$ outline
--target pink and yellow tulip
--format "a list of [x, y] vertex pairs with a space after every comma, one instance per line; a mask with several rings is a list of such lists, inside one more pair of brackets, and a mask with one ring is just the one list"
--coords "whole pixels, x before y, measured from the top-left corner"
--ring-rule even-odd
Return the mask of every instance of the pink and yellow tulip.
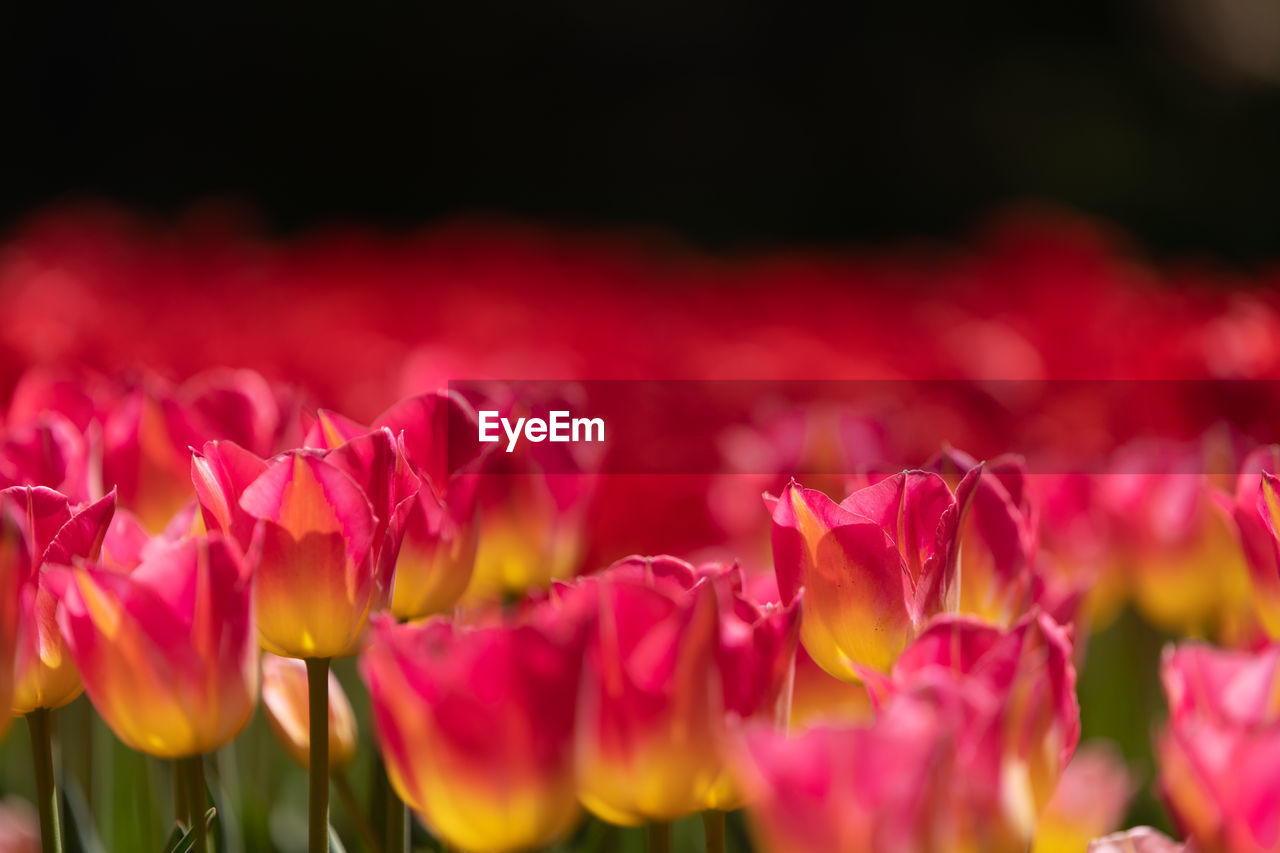
[[1280, 850], [1280, 806], [1274, 796], [1280, 785], [1280, 647], [1271, 646], [1255, 653], [1219, 650], [1201, 644], [1189, 643], [1166, 650], [1162, 666], [1162, 678], [1170, 712], [1168, 726], [1158, 739], [1157, 752], [1160, 762], [1160, 789], [1169, 808], [1201, 853], [1257, 853]]
[[[579, 793], [583, 805], [605, 821], [621, 825], [668, 821], [700, 810], [715, 801], [715, 786], [721, 781], [726, 751], [723, 690], [717, 667], [719, 651], [719, 606], [713, 582], [705, 579], [686, 589], [684, 578], [670, 576], [646, 581], [634, 575], [638, 567], [624, 565], [613, 577], [608, 573], [561, 592], [567, 602], [585, 602], [597, 612], [587, 649], [579, 705], [576, 749]], [[675, 561], [656, 560], [653, 575], [683, 568]]]
[[260, 640], [265, 650], [288, 657], [327, 658], [349, 655], [357, 651], [370, 615], [389, 603], [397, 553], [405, 517], [420, 483], [407, 467], [399, 444], [386, 429], [360, 435], [329, 451], [297, 450], [278, 457], [240, 494], [239, 507], [259, 521], [251, 553], [256, 559], [254, 591]]
[[16, 717], [40, 709], [54, 709], [67, 704], [81, 693], [81, 683], [76, 668], [68, 654], [57, 624], [58, 601], [49, 584], [44, 568], [51, 565], [67, 565], [75, 559], [96, 561], [115, 508], [114, 492], [91, 504], [76, 506], [64, 495], [47, 488], [14, 487], [0, 491], [0, 509], [24, 526], [24, 547], [28, 549], [30, 570], [21, 586], [14, 696], [11, 709]]
[[[960, 592], [958, 575], [960, 504], [939, 475], [921, 472], [905, 472], [855, 492], [839, 505], [824, 494], [791, 483], [772, 505], [774, 563], [783, 602], [791, 602], [805, 589], [805, 611], [801, 625], [801, 641], [811, 657], [826, 671], [844, 680], [858, 680], [890, 669], [899, 654], [933, 616], [958, 609]], [[964, 489], [978, 473], [967, 474]]]
[[395, 790], [432, 831], [452, 846], [476, 853], [503, 853], [548, 845], [567, 834], [581, 818], [574, 781], [573, 730], [581, 661], [581, 632], [572, 625], [533, 621], [513, 626], [466, 628], [438, 620], [399, 626], [387, 617], [375, 618], [371, 641], [361, 657], [361, 673], [371, 695], [377, 741]]
[[163, 758], [194, 757], [225, 745], [247, 725], [257, 701], [259, 682], [258, 650], [254, 641], [249, 571], [234, 545], [217, 534], [174, 542], [163, 542], [148, 550], [141, 564], [128, 574], [91, 565], [51, 570], [63, 604], [57, 619], [90, 700], [112, 731], [129, 747]]
[[[267, 653], [262, 656], [262, 703], [269, 724], [277, 739], [293, 759], [304, 768], [310, 765], [310, 736], [308, 675], [305, 663], [297, 659], [281, 657]], [[335, 674], [331, 670], [328, 674], [328, 754], [330, 768], [336, 770], [347, 766], [355, 757], [358, 739], [357, 723], [353, 709]]]

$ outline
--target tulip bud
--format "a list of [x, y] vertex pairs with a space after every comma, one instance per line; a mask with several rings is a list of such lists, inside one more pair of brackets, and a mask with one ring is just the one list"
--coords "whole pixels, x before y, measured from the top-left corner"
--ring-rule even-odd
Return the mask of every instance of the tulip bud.
[[[801, 589], [806, 589], [806, 602], [800, 638], [811, 658], [829, 673], [845, 680], [858, 680], [888, 669], [908, 642], [932, 615], [956, 610], [959, 504], [937, 474], [906, 472], [855, 492], [840, 505], [817, 491], [804, 489], [793, 482], [773, 504], [773, 550], [779, 590], [785, 603], [794, 600]], [[966, 483], [978, 475], [976, 470], [966, 476]]]
[[568, 596], [593, 596], [599, 612], [587, 648], [576, 745], [580, 801], [605, 821], [621, 825], [667, 821], [698, 811], [713, 798], [713, 787], [723, 771], [725, 751], [723, 691], [715, 663], [718, 650], [718, 605], [714, 586], [705, 580], [689, 590], [647, 584], [624, 577], [603, 577], [579, 587]]
[[1167, 649], [1162, 664], [1162, 680], [1171, 711], [1167, 729], [1158, 737], [1157, 752], [1160, 762], [1160, 788], [1168, 807], [1202, 853], [1273, 850], [1280, 847], [1280, 809], [1273, 795], [1280, 785], [1280, 647], [1271, 646], [1257, 653], [1223, 651], [1194, 642]]
[[580, 633], [565, 625], [545, 626], [536, 623], [468, 629], [437, 620], [399, 626], [385, 616], [375, 618], [371, 641], [361, 656], [360, 669], [371, 696], [377, 741], [394, 789], [433, 832], [451, 845], [477, 853], [503, 853], [548, 845], [566, 835], [579, 820], [580, 809], [575, 795], [572, 740], [581, 657]]
[[981, 738], [994, 731], [999, 747], [1000, 785], [1010, 827], [1029, 838], [1036, 819], [1055, 791], [1060, 775], [1074, 753], [1080, 734], [1080, 713], [1075, 694], [1075, 674], [1070, 634], [1045, 614], [1033, 612], [1005, 631], [967, 617], [953, 616], [937, 619], [899, 659], [893, 671], [893, 692], [910, 696], [919, 687], [930, 702], [937, 688], [967, 690], [974, 685], [996, 700], [987, 708], [978, 709], [978, 718], [965, 720], [965, 731]]
[[[1001, 457], [981, 466], [971, 457], [950, 447], [939, 455], [931, 467], [950, 472], [955, 485], [957, 502], [963, 509], [960, 536], [960, 563], [962, 571], [958, 608], [960, 613], [971, 613], [990, 623], [1007, 626], [1021, 617], [1032, 603], [1036, 591], [1034, 566], [1036, 533], [1034, 516], [1027, 496], [1026, 479], [1021, 460], [1014, 457]], [[965, 490], [960, 490], [961, 476], [975, 470], [978, 475], [964, 480]]]
[[89, 493], [89, 474], [88, 451], [84, 437], [68, 419], [56, 412], [43, 412], [33, 422], [10, 427], [0, 440], [0, 488], [15, 485], [46, 486], [54, 489], [77, 501], [87, 500]]
[[1133, 829], [1096, 839], [1089, 843], [1086, 853], [1193, 853], [1193, 849], [1189, 846], [1174, 841], [1151, 827], [1138, 827]]
[[116, 736], [134, 749], [163, 758], [189, 757], [215, 750], [233, 739], [249, 721], [258, 697], [258, 654], [254, 638], [248, 570], [234, 546], [217, 534], [175, 542], [164, 542], [148, 551], [141, 564], [129, 574], [91, 566], [49, 570], [63, 604], [57, 619], [90, 700]]
[[1096, 741], [1081, 746], [1063, 772], [1053, 796], [1038, 822], [1032, 853], [1074, 853], [1094, 839], [1116, 830], [1120, 825], [1137, 785], [1121, 755], [1107, 741]]
[[405, 469], [403, 457], [389, 431], [380, 430], [354, 438], [331, 451], [298, 450], [279, 457], [242, 492], [239, 507], [259, 521], [252, 551], [256, 556], [255, 592], [259, 638], [265, 650], [288, 657], [317, 658], [345, 656], [357, 650], [370, 613], [387, 605], [405, 513], [418, 487], [417, 478]]
[[35, 810], [25, 801], [12, 796], [0, 801], [0, 853], [38, 853], [41, 849], [39, 827]]
[[66, 496], [47, 488], [13, 487], [0, 492], [0, 511], [10, 515], [25, 528], [24, 542], [30, 556], [30, 570], [20, 590], [15, 686], [12, 709], [15, 716], [24, 715], [39, 708], [53, 709], [69, 703], [81, 693], [81, 682], [58, 630], [56, 618], [58, 603], [43, 569], [48, 565], [69, 563], [74, 558], [93, 560], [97, 558], [115, 507], [114, 493], [86, 506], [75, 506]]
[[471, 406], [455, 393], [439, 392], [416, 396], [400, 402], [378, 418], [374, 423], [402, 436], [406, 456], [422, 480], [417, 499], [406, 520], [391, 608], [396, 618], [411, 619], [448, 611], [466, 591], [473, 573], [478, 545], [478, 526], [476, 516], [476, 476], [458, 472], [475, 461], [476, 416]]
[[[310, 754], [308, 675], [305, 662], [291, 658], [284, 658], [267, 653], [262, 656], [262, 701], [270, 727], [291, 758], [305, 768], [309, 766]], [[353, 709], [335, 674], [330, 670], [328, 675], [329, 761], [331, 769], [341, 769], [354, 759], [358, 740], [357, 724]]]

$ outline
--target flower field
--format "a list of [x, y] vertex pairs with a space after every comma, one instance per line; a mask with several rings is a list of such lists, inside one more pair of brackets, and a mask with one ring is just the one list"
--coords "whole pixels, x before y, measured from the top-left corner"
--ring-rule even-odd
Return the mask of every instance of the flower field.
[[1114, 230], [1073, 216], [1020, 209], [995, 218], [963, 245], [710, 255], [637, 234], [568, 233], [514, 225], [455, 224], [394, 236], [351, 229], [269, 241], [212, 216], [159, 228], [102, 208], [34, 218], [0, 247], [0, 696], [13, 710], [0, 730], [0, 853], [12, 851], [735, 851], [919, 853], [1280, 852], [1280, 269], [1242, 274], [1201, 261], [1150, 261]]

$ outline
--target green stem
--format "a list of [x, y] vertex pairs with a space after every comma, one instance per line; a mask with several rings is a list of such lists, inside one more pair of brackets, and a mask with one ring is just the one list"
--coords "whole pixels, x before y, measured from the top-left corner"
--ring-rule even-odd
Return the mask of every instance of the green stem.
[[405, 853], [409, 850], [408, 839], [408, 832], [409, 828], [405, 805], [388, 782], [386, 795], [387, 845], [388, 853]]
[[192, 853], [205, 853], [207, 845], [206, 809], [207, 805], [202, 754], [180, 760], [184, 787], [188, 797], [188, 813], [193, 840]]
[[648, 825], [648, 853], [671, 853], [671, 825], [667, 822], [655, 822]]
[[381, 853], [381, 846], [378, 842], [368, 821], [343, 771], [335, 771], [330, 777], [344, 807], [355, 826], [370, 853]]
[[62, 853], [62, 843], [58, 802], [58, 793], [54, 776], [52, 757], [52, 728], [49, 710], [41, 708], [32, 711], [26, 715], [31, 741], [34, 770], [38, 794], [41, 841], [43, 853]]
[[329, 853], [328, 838], [329, 796], [328, 678], [330, 658], [306, 659], [308, 678], [309, 712], [309, 853]]
[[718, 810], [705, 810], [702, 815], [706, 853], [725, 853], [725, 813]]
[[172, 764], [172, 775], [175, 822], [186, 828], [190, 828], [191, 824], [190, 807], [190, 799], [187, 788], [186, 777], [186, 772], [180, 760], [175, 760]]

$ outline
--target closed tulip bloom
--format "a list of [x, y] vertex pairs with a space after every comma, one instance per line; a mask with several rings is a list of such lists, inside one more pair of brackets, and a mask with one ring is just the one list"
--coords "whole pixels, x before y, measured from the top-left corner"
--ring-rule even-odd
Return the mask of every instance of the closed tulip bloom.
[[438, 620], [399, 626], [386, 616], [375, 619], [370, 643], [361, 656], [361, 674], [370, 691], [378, 745], [395, 790], [433, 832], [453, 847], [475, 853], [502, 853], [543, 847], [565, 836], [581, 818], [574, 782], [572, 740], [581, 661], [581, 632], [570, 625], [529, 623], [469, 629]]
[[41, 849], [39, 826], [35, 810], [24, 800], [14, 797], [7, 797], [0, 801], [0, 853], [38, 853]]
[[911, 638], [936, 614], [956, 611], [959, 601], [958, 559], [960, 506], [940, 476], [921, 472], [905, 472], [857, 491], [839, 505], [823, 494], [791, 483], [772, 505], [772, 542], [779, 591], [785, 603], [794, 600], [802, 589], [806, 591], [800, 639], [813, 660], [833, 676], [854, 681], [888, 670]]
[[1224, 651], [1194, 642], [1166, 650], [1162, 666], [1162, 678], [1170, 712], [1168, 727], [1158, 738], [1157, 749], [1160, 765], [1159, 785], [1168, 807], [1202, 853], [1250, 853], [1280, 850], [1280, 810], [1274, 794], [1280, 787], [1280, 648], [1271, 646], [1257, 653]]
[[16, 682], [12, 706], [14, 715], [24, 715], [37, 709], [53, 709], [69, 703], [81, 693], [81, 681], [57, 627], [58, 600], [51, 588], [44, 569], [48, 565], [66, 565], [74, 559], [96, 560], [116, 506], [114, 493], [88, 505], [76, 506], [66, 496], [47, 488], [14, 487], [0, 492], [0, 511], [13, 515], [25, 528], [25, 547], [29, 550], [31, 570], [20, 590], [19, 628], [15, 669]]
[[90, 493], [87, 443], [81, 433], [70, 420], [57, 412], [45, 411], [30, 423], [11, 425], [0, 437], [0, 487], [16, 485], [46, 486], [54, 489], [77, 501], [85, 501]]
[[268, 468], [267, 463], [255, 454], [228, 440], [206, 442], [201, 450], [191, 452], [191, 478], [205, 528], [210, 531], [220, 531], [236, 541], [244, 551], [248, 552], [257, 522], [239, 503], [243, 491]]
[[[13, 697], [15, 652], [17, 640], [19, 613], [20, 590], [30, 571], [30, 557], [19, 521], [0, 511], [0, 704], [0, 708], [11, 706]], [[11, 718], [9, 714], [0, 713], [0, 738], [7, 731]]]
[[1053, 796], [1038, 822], [1032, 853], [1075, 853], [1092, 840], [1116, 831], [1120, 826], [1137, 785], [1122, 756], [1108, 741], [1098, 741], [1082, 744], [1063, 772]]
[[761, 850], [771, 853], [825, 853], [856, 850], [871, 853], [955, 853], [968, 849], [955, 844], [946, 827], [947, 812], [940, 807], [956, 769], [955, 745], [928, 715], [889, 716], [865, 726], [842, 728], [819, 726], [791, 737], [776, 732], [758, 731], [747, 735], [742, 771], [752, 798], [750, 821]]
[[[632, 556], [619, 561], [598, 575], [580, 582], [581, 588], [590, 589], [596, 584], [622, 580], [658, 588], [676, 597], [689, 597], [701, 582], [714, 585], [719, 609], [714, 661], [722, 707], [721, 738], [732, 738], [743, 728], [771, 727], [784, 730], [789, 723], [800, 619], [800, 599], [786, 605], [756, 602], [746, 594], [741, 570], [737, 565], [707, 564], [696, 566], [674, 557], [664, 555], [652, 557]], [[745, 802], [727, 756], [715, 783], [709, 788], [703, 807], [726, 811], [736, 810]], [[561, 595], [572, 594], [571, 587], [561, 587]]]
[[235, 546], [216, 533], [150, 548], [139, 566], [128, 574], [92, 566], [53, 570], [64, 605], [57, 618], [90, 700], [117, 737], [134, 749], [163, 758], [193, 757], [224, 746], [246, 726], [257, 700], [259, 668], [253, 626], [249, 573]]
[[[477, 550], [476, 477], [458, 473], [475, 459], [476, 416], [473, 409], [458, 395], [441, 391], [404, 399], [375, 420], [374, 425], [399, 436], [407, 461], [421, 482], [415, 499], [410, 503], [404, 521], [391, 606], [392, 613], [402, 619], [418, 618], [450, 610], [464, 593], [471, 579]], [[328, 448], [338, 446], [370, 430], [333, 412], [320, 410], [304, 441], [308, 447]]]
[[707, 579], [687, 590], [671, 584], [655, 585], [624, 577], [602, 577], [566, 594], [568, 601], [577, 596], [594, 597], [598, 613], [588, 646], [580, 700], [576, 750], [580, 801], [607, 822], [623, 825], [672, 820], [705, 808], [722, 773], [726, 748], [723, 693], [717, 663], [719, 630], [717, 597], [713, 584]]
[[[304, 768], [309, 765], [310, 755], [308, 688], [306, 664], [300, 660], [276, 656], [268, 653], [262, 657], [262, 703], [272, 731], [291, 757]], [[354, 759], [358, 741], [357, 723], [352, 707], [336, 676], [331, 670], [328, 675], [328, 708], [329, 764], [334, 769], [345, 767]]]
[[190, 447], [202, 447], [207, 440], [228, 439], [259, 454], [272, 451], [279, 428], [279, 411], [273, 390], [256, 372], [242, 371], [211, 371], [174, 388], [152, 377], [126, 393], [107, 415], [103, 427], [103, 473], [106, 483], [119, 488], [122, 505], [134, 512], [148, 529], [158, 533], [190, 499]]
[[894, 665], [892, 691], [910, 695], [919, 690], [925, 697], [947, 696], [954, 690], [982, 693], [989, 701], [976, 705], [963, 724], [966, 735], [984, 738], [993, 734], [999, 746], [999, 781], [1003, 819], [1025, 846], [1037, 819], [1056, 790], [1060, 776], [1074, 753], [1080, 737], [1080, 710], [1075, 694], [1076, 677], [1070, 633], [1044, 613], [1030, 613], [1006, 631], [963, 615], [938, 618]]
[[1158, 831], [1149, 827], [1139, 827], [1098, 838], [1089, 843], [1086, 853], [1194, 853], [1195, 848], [1188, 844], [1176, 842]]
[[[1029, 498], [1024, 465], [1018, 457], [1004, 456], [982, 465], [963, 452], [950, 448], [939, 455], [931, 467], [950, 474], [957, 491], [957, 500], [964, 509], [960, 532], [960, 564], [962, 571], [958, 606], [959, 612], [973, 614], [991, 623], [1007, 627], [1022, 616], [1031, 605], [1038, 591], [1035, 564], [1037, 518]], [[960, 488], [963, 475], [976, 470], [977, 476], [968, 478], [963, 492]]]
[[254, 587], [260, 643], [266, 650], [287, 657], [328, 659], [356, 652], [371, 613], [384, 608], [389, 600], [395, 564], [405, 514], [419, 484], [406, 467], [397, 443], [387, 430], [379, 430], [351, 440], [330, 451], [298, 450], [280, 456], [240, 494], [239, 507], [259, 520], [253, 550], [257, 558]]
[[1280, 638], [1280, 481], [1273, 475], [1280, 470], [1280, 446], [1273, 445], [1256, 451], [1244, 461], [1230, 509], [1249, 572], [1250, 592], [1259, 621], [1266, 634], [1273, 639]]

